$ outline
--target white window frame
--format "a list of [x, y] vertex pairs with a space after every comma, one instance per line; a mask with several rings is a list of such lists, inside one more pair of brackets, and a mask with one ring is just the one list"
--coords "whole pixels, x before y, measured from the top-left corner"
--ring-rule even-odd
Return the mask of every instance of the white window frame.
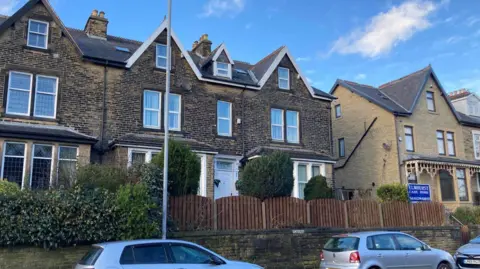
[[[427, 91], [426, 94], [427, 110], [430, 112], [436, 112], [435, 97], [435, 95], [433, 91]], [[430, 106], [430, 104], [432, 105], [432, 109], [428, 106]], [[429, 94], [431, 94], [431, 98], [430, 99]], [[430, 102], [431, 100], [431, 103]]]
[[[156, 49], [155, 53], [156, 57], [155, 59], [156, 67], [162, 69], [166, 69], [167, 67], [168, 61], [168, 51], [167, 54], [167, 55], [163, 56], [158, 54], [158, 47], [163, 47], [167, 48], [168, 47], [164, 44], [156, 44]], [[159, 63], [158, 58], [161, 58], [166, 60], [165, 63], [166, 63], [165, 66], [159, 66]], [[167, 51], [167, 49], [165, 50]]]
[[[169, 130], [174, 131], [181, 131], [182, 125], [181, 127], [182, 118], [181, 120], [182, 114], [182, 95], [170, 93], [170, 96], [178, 96], [179, 98], [179, 105], [178, 103], [179, 112], [170, 110], [169, 104], [167, 104], [168, 106], [168, 117], [170, 117], [170, 114], [178, 114], [178, 128], [170, 128], [169, 124], [169, 120], [167, 123]], [[169, 103], [171, 99], [169, 97]]]
[[[405, 145], [405, 151], [408, 152], [415, 152], [415, 145], [414, 130], [413, 126], [407, 125], [404, 126]], [[411, 137], [411, 145], [410, 146], [407, 138], [407, 137]], [[411, 146], [411, 149], [408, 147]], [[408, 129], [408, 133], [407, 131]]]
[[[290, 112], [296, 113], [296, 123], [298, 123], [294, 126], [295, 125], [288, 125], [288, 115], [286, 118], [286, 128], [287, 138], [286, 136], [287, 142], [292, 143], [298, 144], [300, 141], [300, 128], [299, 130], [300, 123], [300, 119], [299, 112], [297, 111], [290, 110], [286, 110], [285, 112], [287, 115], [289, 111]], [[288, 128], [295, 128], [296, 130], [296, 135], [297, 139], [296, 141], [292, 141], [288, 140]]]
[[[6, 157], [11, 158], [23, 158], [22, 181], [21, 184], [21, 189], [24, 189], [24, 184], [25, 184], [24, 180], [26, 172], [26, 167], [27, 149], [28, 145], [27, 143], [11, 141], [5, 141], [3, 144], [2, 164], [0, 171], [0, 179], [3, 179], [4, 177], [5, 159]], [[23, 157], [17, 156], [7, 156], [6, 153], [6, 145], [9, 144], [20, 144], [24, 145], [24, 153]]]
[[[447, 152], [445, 140], [445, 131], [441, 130], [436, 130], [435, 134], [436, 134], [437, 147], [437, 151], [439, 155], [445, 155], [445, 157], [448, 153]], [[441, 140], [442, 142], [442, 144], [438, 144], [440, 143], [440, 137], [439, 139], [438, 134], [442, 134]], [[443, 149], [443, 153], [441, 152], [440, 151], [440, 147], [441, 145]]]
[[[480, 160], [480, 131], [473, 130], [472, 133], [472, 140], [474, 152], [474, 157], [476, 160]], [[478, 147], [476, 147], [475, 142], [475, 137], [476, 135], [479, 136], [479, 141], [478, 139], [479, 144]]]
[[[231, 137], [232, 135], [232, 103], [230, 102], [219, 100], [217, 102], [217, 134], [220, 136], [226, 136]], [[218, 107], [220, 103], [228, 104], [229, 108], [229, 116], [228, 118], [224, 117], [220, 117], [218, 113]], [[220, 124], [220, 120], [228, 121], [229, 125], [229, 129], [228, 133], [221, 133], [219, 129]]]
[[156, 153], [160, 153], [161, 151], [161, 149], [152, 149], [134, 148], [128, 148], [128, 162], [127, 167], [131, 167], [132, 163], [132, 153], [145, 153], [145, 163], [150, 163], [153, 157], [153, 154]]
[[[271, 123], [271, 137], [273, 141], [283, 141], [285, 140], [284, 135], [285, 131], [284, 130], [285, 121], [284, 116], [284, 111], [283, 109], [271, 108], [271, 110], [270, 117], [271, 115], [273, 110], [280, 111], [281, 113], [282, 123], [280, 124], [274, 124], [272, 118], [270, 119]], [[281, 139], [277, 139], [273, 137], [273, 126], [280, 127], [281, 127]]]
[[[33, 176], [33, 164], [35, 159], [50, 160], [51, 160], [50, 171], [49, 187], [51, 187], [52, 186], [53, 172], [54, 156], [56, 155], [55, 149], [56, 150], [54, 145], [50, 144], [32, 144], [31, 158], [30, 165], [29, 185], [30, 189], [32, 188]], [[36, 146], [47, 146], [52, 147], [52, 154], [50, 158], [44, 157], [35, 157], [34, 155]]]
[[[30, 47], [38, 48], [43, 49], [48, 49], [48, 45], [49, 29], [49, 22], [41, 21], [39, 20], [29, 19], [28, 27], [27, 40], [27, 46]], [[30, 45], [29, 43], [30, 37], [30, 33], [31, 33], [39, 35], [44, 35], [45, 37], [45, 47]], [[41, 23], [42, 24], [46, 24], [46, 33], [35, 32], [30, 29], [31, 27], [31, 22]]]
[[[56, 164], [57, 166], [56, 177], [58, 182], [58, 180], [60, 163], [60, 161], [64, 161], [75, 162], [76, 164], [77, 170], [78, 168], [78, 162], [79, 152], [79, 148], [75, 146], [70, 146], [60, 145], [58, 146], [57, 155], [57, 160]], [[60, 157], [62, 147], [63, 148], [74, 148], [76, 151], [76, 159], [64, 159]]]
[[340, 104], [336, 104], [335, 107], [335, 116], [337, 119], [342, 117], [342, 113], [341, 106]]
[[[32, 93], [33, 89], [32, 90], [33, 84], [33, 74], [23, 72], [11, 71], [9, 73], [8, 90], [7, 95], [6, 110], [6, 114], [14, 115], [29, 116], [31, 112]], [[11, 95], [10, 96], [11, 90], [17, 91], [28, 92], [24, 89], [14, 88], [11, 87], [12, 78], [12, 74], [16, 74], [27, 75], [30, 77], [30, 87], [28, 91], [29, 93], [28, 109], [28, 113], [20, 113], [12, 112], [8, 111]]]
[[320, 175], [326, 177], [326, 167], [325, 163], [318, 162], [312, 161], [302, 161], [293, 159], [293, 163], [294, 167], [293, 171], [294, 179], [294, 186], [292, 196], [296, 198], [299, 198], [299, 191], [298, 170], [298, 165], [306, 165], [306, 167], [307, 183], [313, 176], [312, 166], [319, 166], [320, 168]]
[[[280, 89], [289, 90], [290, 90], [290, 75], [289, 68], [279, 67], [278, 68], [278, 84]], [[287, 78], [281, 78], [280, 75], [280, 70], [286, 70], [287, 72]], [[287, 87], [285, 88], [281, 87], [281, 83], [280, 82], [281, 80], [285, 81], [286, 79], [287, 83]]]
[[[55, 119], [56, 117], [57, 110], [58, 90], [58, 85], [59, 81], [58, 77], [49, 76], [43, 75], [36, 75], [35, 93], [34, 112], [34, 117], [43, 118]], [[48, 116], [40, 115], [36, 114], [36, 106], [38, 98], [37, 99], [38, 94], [50, 95], [54, 95], [55, 96], [54, 100], [54, 112], [53, 116]], [[38, 78], [56, 79], [55, 86], [55, 93], [41, 92], [40, 93], [38, 89], [38, 85], [39, 80]]]
[[[214, 76], [226, 77], [231, 79], [232, 75], [232, 69], [231, 64], [222, 62], [219, 63], [227, 65], [227, 68], [220, 68], [217, 63], [217, 61], [214, 61]], [[227, 71], [227, 75], [222, 74], [218, 72], [219, 70], [226, 71]]]
[[[150, 90], [144, 90], [143, 93], [143, 121], [142, 123], [143, 127], [147, 128], [156, 129], [161, 129], [161, 125], [162, 119], [161, 121], [162, 102], [162, 93], [158, 91]], [[147, 108], [145, 106], [145, 92], [151, 92], [157, 94], [158, 94], [159, 100], [159, 107], [157, 111], [157, 109]], [[145, 122], [146, 115], [146, 111], [150, 111], [157, 112], [158, 114], [158, 126], [152, 125], [146, 125]]]

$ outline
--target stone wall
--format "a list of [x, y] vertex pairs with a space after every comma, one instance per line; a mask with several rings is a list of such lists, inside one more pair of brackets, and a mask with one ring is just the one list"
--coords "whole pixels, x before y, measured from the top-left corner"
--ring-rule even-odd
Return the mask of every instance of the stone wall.
[[[341, 229], [310, 229], [308, 230], [282, 230], [260, 231], [238, 231], [181, 233], [173, 235], [174, 238], [195, 242], [213, 250], [229, 259], [247, 261], [263, 266], [267, 269], [278, 268], [319, 268], [319, 254], [323, 245], [330, 236], [353, 231]], [[88, 251], [88, 246], [80, 246], [48, 251], [38, 248], [24, 248], [0, 249], [0, 268], [31, 269], [69, 269]], [[415, 227], [401, 229], [401, 231], [411, 234], [435, 248], [440, 248], [453, 254], [460, 245], [460, 235], [458, 227], [431, 227], [425, 228]], [[477, 235], [477, 229], [472, 229], [472, 234]], [[388, 229], [392, 231], [397, 229]]]

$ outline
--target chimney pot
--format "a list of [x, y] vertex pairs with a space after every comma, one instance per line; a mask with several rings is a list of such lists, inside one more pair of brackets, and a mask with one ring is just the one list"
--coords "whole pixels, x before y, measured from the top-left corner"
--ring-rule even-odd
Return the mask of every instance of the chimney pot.
[[103, 18], [105, 17], [105, 12], [103, 11], [102, 10], [99, 14], [100, 17]]
[[107, 37], [107, 33], [108, 19], [105, 18], [105, 12], [101, 11], [102, 12], [98, 13], [98, 10], [93, 10], [91, 15], [88, 19], [84, 29], [85, 33], [91, 36], [97, 36], [95, 37], [105, 38]]
[[200, 39], [200, 41], [208, 40], [208, 34], [203, 34]]
[[97, 11], [96, 9], [92, 11], [91, 16], [98, 16], [98, 9]]
[[192, 46], [192, 50], [195, 49], [199, 42], [198, 41], [194, 41]]
[[211, 52], [211, 47], [212, 43], [208, 38], [208, 34], [203, 34], [200, 38], [200, 40], [193, 43], [193, 47], [195, 47], [191, 49], [196, 53], [203, 57], [207, 57]]

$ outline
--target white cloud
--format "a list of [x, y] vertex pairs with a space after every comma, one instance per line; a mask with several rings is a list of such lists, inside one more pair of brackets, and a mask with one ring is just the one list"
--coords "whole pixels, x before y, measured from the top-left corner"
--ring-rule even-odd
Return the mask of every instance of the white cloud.
[[459, 36], [452, 36], [445, 40], [447, 41], [444, 41], [448, 44], [454, 44], [459, 42], [465, 39], [465, 37]]
[[16, 9], [20, 2], [20, 0], [0, 0], [0, 14], [9, 15], [11, 15]]
[[242, 12], [245, 6], [245, 0], [208, 0], [208, 2], [204, 5], [203, 12], [198, 16], [203, 17], [207, 17], [214, 16], [221, 17], [225, 15], [231, 17], [235, 17], [238, 13]]
[[366, 74], [360, 73], [361, 74], [358, 74], [355, 76], [355, 80], [362, 80], [366, 79]]
[[245, 29], [249, 30], [251, 27], [252, 29], [253, 23], [248, 23], [245, 25]]
[[316, 70], [313, 70], [312, 69], [304, 71], [307, 73], [305, 74], [312, 74], [316, 73]]
[[476, 24], [476, 23], [480, 22], [480, 18], [475, 16], [471, 16], [467, 18], [465, 24], [466, 22], [466, 25], [470, 27]]
[[356, 30], [345, 36], [341, 37], [335, 41], [330, 53], [336, 52], [342, 54], [360, 54], [365, 57], [369, 57], [373, 58], [387, 53], [400, 42], [404, 42], [411, 38], [415, 33], [429, 28], [432, 24], [428, 18], [438, 7], [447, 3], [443, 1], [437, 4], [430, 1], [418, 0], [408, 0], [400, 5], [391, 7], [387, 12], [383, 12], [373, 17], [363, 29]]
[[309, 57], [300, 57], [296, 58], [296, 61], [299, 62], [307, 62], [311, 60], [311, 58]]

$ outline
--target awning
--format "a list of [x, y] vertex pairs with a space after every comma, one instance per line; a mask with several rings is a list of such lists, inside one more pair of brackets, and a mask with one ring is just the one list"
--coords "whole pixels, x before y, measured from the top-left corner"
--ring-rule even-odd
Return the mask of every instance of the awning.
[[440, 170], [445, 170], [452, 174], [454, 168], [468, 168], [471, 175], [480, 172], [480, 161], [475, 161], [467, 160], [445, 157], [437, 157], [414, 155], [410, 155], [404, 161], [407, 178], [411, 174], [419, 175], [423, 172], [429, 173], [432, 177], [436, 175]]

